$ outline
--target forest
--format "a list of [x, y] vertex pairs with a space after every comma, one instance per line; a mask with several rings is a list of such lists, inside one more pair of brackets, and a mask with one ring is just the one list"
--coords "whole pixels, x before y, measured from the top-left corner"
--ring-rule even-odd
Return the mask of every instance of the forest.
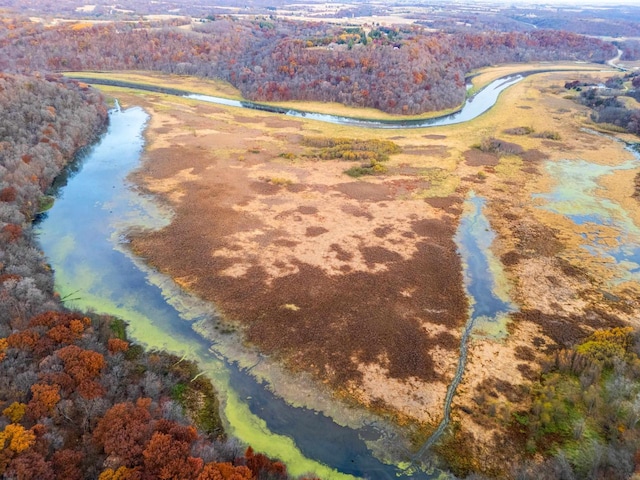
[[466, 93], [466, 78], [471, 70], [496, 63], [562, 60], [577, 60], [601, 63], [614, 56], [617, 48], [598, 39], [560, 31], [547, 30], [501, 33], [434, 33], [417, 26], [375, 28], [370, 31], [315, 22], [296, 22], [266, 17], [254, 20], [241, 20], [230, 17], [213, 17], [212, 21], [196, 24], [191, 31], [164, 24], [163, 28], [143, 23], [117, 23], [95, 24], [84, 22], [46, 27], [25, 19], [6, 20], [0, 24], [0, 69], [13, 72], [101, 70], [151, 70], [226, 80], [239, 89], [245, 98], [258, 101], [306, 100], [338, 103], [359, 107], [372, 107], [389, 113], [410, 115], [458, 107], [464, 100]]
[[43, 198], [55, 177], [102, 133], [107, 123], [107, 110], [102, 95], [84, 84], [53, 75], [1, 75], [0, 82], [0, 344], [0, 477], [14, 480], [89, 479], [111, 480], [174, 479], [179, 480], [259, 479], [288, 479], [285, 465], [245, 448], [225, 436], [218, 413], [217, 397], [209, 380], [199, 375], [195, 364], [162, 352], [147, 352], [127, 339], [125, 323], [120, 319], [66, 310], [54, 290], [53, 273], [35, 242], [31, 225], [43, 207]]

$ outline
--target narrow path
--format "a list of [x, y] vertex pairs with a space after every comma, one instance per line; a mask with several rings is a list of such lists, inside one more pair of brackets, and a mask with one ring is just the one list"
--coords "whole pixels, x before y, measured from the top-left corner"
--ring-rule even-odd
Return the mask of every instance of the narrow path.
[[462, 335], [460, 345], [460, 355], [456, 371], [453, 380], [449, 386], [445, 397], [443, 417], [437, 428], [412, 457], [410, 467], [414, 465], [421, 460], [423, 456], [439, 439], [446, 429], [450, 421], [451, 406], [453, 398], [462, 379], [466, 365], [468, 350], [467, 346], [469, 337], [473, 329], [476, 318], [470, 315]]
[[620, 49], [617, 50], [617, 55], [613, 58], [607, 61], [606, 63], [613, 68], [625, 72], [627, 71], [627, 69], [618, 65], [618, 63], [620, 60], [623, 53], [624, 52]]

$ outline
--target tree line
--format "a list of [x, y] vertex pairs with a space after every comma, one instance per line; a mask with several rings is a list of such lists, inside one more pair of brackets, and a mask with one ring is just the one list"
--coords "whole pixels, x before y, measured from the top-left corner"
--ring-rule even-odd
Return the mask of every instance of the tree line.
[[306, 100], [341, 103], [352, 106], [376, 108], [390, 113], [413, 114], [456, 107], [465, 99], [465, 77], [473, 69], [497, 63], [562, 60], [579, 60], [602, 62], [616, 54], [615, 46], [597, 39], [560, 31], [542, 30], [502, 33], [432, 33], [418, 26], [376, 28], [368, 32], [351, 32], [343, 27], [313, 22], [298, 22], [275, 19], [240, 20], [227, 17], [215, 17], [214, 21], [197, 24], [190, 31], [174, 27], [150, 28], [146, 23], [69, 24], [47, 27], [25, 20], [13, 19], [0, 23], [0, 67], [6, 71], [120, 70], [141, 69], [222, 79], [237, 87], [247, 99], [261, 101]]

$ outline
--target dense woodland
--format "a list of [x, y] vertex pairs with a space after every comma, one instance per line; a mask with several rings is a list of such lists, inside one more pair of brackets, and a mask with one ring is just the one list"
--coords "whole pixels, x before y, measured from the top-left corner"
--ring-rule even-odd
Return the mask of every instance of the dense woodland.
[[456, 107], [463, 102], [466, 93], [465, 76], [473, 69], [497, 63], [543, 60], [579, 60], [602, 62], [616, 55], [616, 47], [597, 39], [559, 31], [541, 30], [519, 33], [431, 33], [418, 26], [398, 28], [380, 27], [367, 32], [359, 28], [346, 28], [319, 23], [285, 21], [266, 18], [252, 21], [221, 17], [213, 21], [197, 24], [192, 31], [175, 27], [151, 28], [147, 25], [134, 23], [102, 24], [77, 23], [48, 27], [25, 20], [10, 20], [0, 24], [0, 69], [12, 71], [117, 70], [140, 69], [224, 79], [237, 87], [247, 99], [267, 101], [286, 100], [313, 100], [376, 108], [390, 113], [413, 114]]
[[161, 352], [146, 352], [126, 339], [125, 324], [120, 320], [64, 310], [53, 288], [53, 276], [31, 233], [31, 223], [51, 182], [82, 147], [93, 141], [106, 125], [107, 113], [101, 94], [79, 83], [55, 77], [1, 75], [0, 82], [0, 478], [22, 480], [82, 479], [119, 480], [168, 479], [182, 480], [259, 479], [287, 479], [286, 467], [225, 438], [221, 425], [216, 396], [209, 380], [199, 375], [194, 364]]

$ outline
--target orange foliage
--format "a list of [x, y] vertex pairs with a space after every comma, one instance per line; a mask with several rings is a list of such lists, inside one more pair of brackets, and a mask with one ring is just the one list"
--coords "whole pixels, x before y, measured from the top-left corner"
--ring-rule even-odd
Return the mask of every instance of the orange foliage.
[[35, 442], [35, 436], [33, 432], [25, 429], [22, 425], [16, 424], [8, 424], [0, 434], [0, 451], [8, 449], [16, 453], [20, 453], [32, 446]]
[[23, 331], [12, 334], [6, 339], [8, 346], [12, 348], [23, 349], [33, 349], [37, 343], [39, 338], [39, 333], [32, 331]]
[[74, 324], [74, 328], [71, 328], [71, 326], [57, 325], [50, 329], [47, 334], [51, 339], [58, 343], [63, 344], [69, 344], [74, 342], [79, 339], [84, 328], [83, 324], [77, 320], [73, 320]]
[[46, 415], [49, 415], [61, 398], [59, 393], [60, 387], [56, 385], [34, 384], [31, 388], [32, 398], [27, 407], [27, 411], [31, 417], [36, 419]]
[[126, 352], [129, 348], [129, 343], [123, 340], [116, 338], [112, 338], [108, 340], [108, 349], [110, 353]]
[[197, 478], [197, 480], [250, 480], [255, 478], [250, 470], [244, 466], [234, 466], [230, 463], [208, 463], [204, 468]]
[[75, 345], [69, 345], [56, 351], [56, 355], [64, 362], [66, 372], [74, 379], [77, 384], [81, 384], [84, 381], [91, 380], [98, 376], [106, 364], [103, 355], [97, 352], [89, 350], [85, 350]]
[[45, 326], [51, 328], [59, 325], [63, 325], [69, 327], [73, 321], [77, 321], [86, 327], [91, 324], [91, 320], [88, 318], [75, 313], [71, 313], [56, 311], [47, 311], [32, 318], [29, 324], [30, 327], [39, 326]]

